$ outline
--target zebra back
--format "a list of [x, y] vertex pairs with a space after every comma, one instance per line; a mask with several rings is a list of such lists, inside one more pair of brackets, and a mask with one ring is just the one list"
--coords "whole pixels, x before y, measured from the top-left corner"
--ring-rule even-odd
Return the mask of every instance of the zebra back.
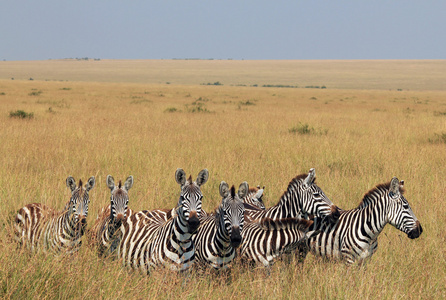
[[378, 237], [388, 222], [401, 231], [407, 234], [410, 239], [419, 238], [423, 230], [420, 223], [414, 214], [408, 202], [404, 196], [404, 181], [399, 182], [395, 176], [389, 183], [381, 184], [372, 189], [364, 195], [363, 199], [357, 208], [349, 210], [342, 210], [337, 224], [328, 224], [316, 216], [312, 229], [320, 230], [319, 234], [309, 239], [309, 248], [314, 255], [333, 260], [341, 260], [349, 264], [357, 262], [361, 264], [370, 259], [372, 255], [376, 252], [378, 245]]
[[86, 218], [88, 214], [89, 192], [95, 185], [95, 180], [92, 176], [82, 188], [82, 180], [79, 181], [79, 186], [77, 186], [73, 177], [69, 176], [66, 181], [67, 186], [71, 189], [71, 197], [63, 211], [58, 212], [49, 207], [39, 203], [34, 203], [26, 205], [18, 211], [14, 221], [14, 236], [18, 243], [25, 246], [34, 252], [39, 249], [55, 253], [63, 251], [72, 252], [77, 251], [81, 243], [81, 238], [86, 227]]
[[244, 226], [244, 205], [242, 199], [247, 195], [249, 187], [245, 181], [241, 184], [236, 194], [234, 185], [230, 189], [226, 182], [222, 181], [219, 188], [222, 199], [221, 203], [214, 214], [203, 219], [196, 235], [193, 240], [196, 244], [196, 261], [201, 268], [205, 268], [209, 266], [215, 269], [227, 268], [234, 258], [237, 250], [242, 240], [241, 234]]
[[308, 238], [307, 234], [314, 221], [297, 218], [291, 218], [273, 219], [265, 217], [246, 223], [242, 234], [243, 242], [240, 251], [240, 255], [242, 262], [246, 262], [252, 265], [261, 264], [266, 267], [271, 266], [276, 258], [285, 253], [297, 248], [301, 242]]

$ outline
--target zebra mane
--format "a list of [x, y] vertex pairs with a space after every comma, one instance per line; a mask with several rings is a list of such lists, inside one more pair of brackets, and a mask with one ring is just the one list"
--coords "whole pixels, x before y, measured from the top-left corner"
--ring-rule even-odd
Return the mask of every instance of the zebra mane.
[[190, 183], [188, 184], [192, 184], [193, 182], [192, 176], [190, 175], [187, 181]]
[[[214, 215], [217, 221], [220, 217], [221, 212], [222, 214], [222, 208], [223, 200], [214, 211], [215, 211], [215, 213]], [[235, 199], [235, 196], [236, 194], [234, 185], [233, 185], [230, 190], [230, 192], [232, 197], [232, 201], [236, 200]]]
[[300, 218], [290, 218], [274, 219], [266, 217], [259, 220], [258, 221], [259, 226], [264, 230], [269, 231], [275, 230], [276, 231], [287, 229], [291, 227], [299, 227], [299, 229], [305, 230], [313, 224], [313, 221]]
[[[375, 195], [381, 195], [386, 192], [389, 191], [390, 187], [390, 180], [389, 182], [376, 185], [377, 186], [373, 188], [368, 191], [368, 192], [364, 194], [363, 198], [358, 207], [358, 208], [362, 208], [366, 207], [376, 199]], [[404, 194], [405, 190], [405, 189], [400, 186], [399, 190], [401, 194]]]
[[81, 188], [82, 188], [83, 183], [81, 179], [79, 179], [79, 183], [78, 187]]
[[[295, 184], [299, 185], [300, 184], [307, 178], [308, 174], [304, 174], [306, 173], [298, 175], [290, 181], [287, 187], [287, 190], [283, 192], [279, 199], [279, 202], [277, 203], [280, 203], [285, 195], [290, 191], [291, 187]], [[313, 183], [315, 183], [316, 179], [316, 177], [315, 176], [312, 182]]]
[[121, 180], [119, 180], [118, 187], [120, 190], [122, 185], [122, 184]]
[[233, 184], [230, 190], [231, 197], [234, 198], [236, 194], [234, 185]]

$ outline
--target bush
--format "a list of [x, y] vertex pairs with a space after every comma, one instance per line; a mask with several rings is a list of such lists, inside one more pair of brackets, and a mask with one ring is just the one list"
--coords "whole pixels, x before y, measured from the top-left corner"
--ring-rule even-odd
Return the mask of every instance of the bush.
[[34, 117], [34, 113], [28, 113], [22, 110], [16, 110], [15, 112], [11, 111], [10, 113], [10, 117], [13, 118], [27, 119], [26, 118], [30, 119]]
[[299, 123], [299, 125], [294, 127], [290, 129], [289, 130], [290, 133], [297, 133], [302, 135], [309, 134], [313, 134], [324, 135], [328, 134], [328, 129], [317, 129], [317, 131], [314, 127], [310, 127], [310, 125], [306, 123], [305, 124]]
[[314, 128], [309, 126], [309, 124], [305, 123], [306, 124], [299, 123], [299, 125], [294, 127], [289, 130], [289, 132], [293, 133], [304, 134], [310, 134], [315, 132], [315, 130]]
[[177, 112], [178, 111], [177, 108], [173, 107], [170, 107], [166, 109], [163, 111], [169, 113]]
[[43, 92], [41, 90], [37, 91], [38, 90], [34, 90], [27, 95], [32, 96], [38, 96]]
[[445, 143], [446, 145], [446, 133], [444, 132], [439, 134], [436, 133], [434, 138], [430, 138], [428, 139], [430, 143], [437, 144], [441, 143]]

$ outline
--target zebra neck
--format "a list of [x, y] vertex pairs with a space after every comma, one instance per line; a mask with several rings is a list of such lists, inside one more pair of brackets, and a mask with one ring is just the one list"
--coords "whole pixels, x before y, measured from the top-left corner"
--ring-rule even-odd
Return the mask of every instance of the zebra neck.
[[298, 192], [298, 186], [292, 189], [288, 188], [286, 192], [282, 196], [279, 201], [278, 204], [266, 210], [265, 216], [273, 219], [280, 218], [294, 218], [298, 216], [302, 209], [301, 198]]
[[233, 251], [233, 249], [230, 243], [230, 238], [228, 233], [225, 228], [223, 219], [217, 215], [215, 217], [215, 227], [216, 229], [215, 234], [213, 238], [213, 242], [218, 252], [218, 253], [222, 253], [224, 254]]
[[[115, 219], [114, 219], [112, 215], [111, 214], [107, 221], [106, 228], [107, 238], [110, 239], [114, 236], [117, 230], [121, 227], [122, 223], [122, 222]], [[119, 234], [122, 231], [118, 231]]]
[[71, 211], [66, 211], [62, 216], [60, 216], [61, 220], [60, 224], [61, 224], [63, 230], [62, 231], [62, 237], [65, 239], [75, 240], [80, 238], [82, 234], [82, 230], [75, 225], [78, 225], [74, 222], [74, 218], [70, 212]]
[[173, 223], [172, 226], [173, 232], [171, 235], [171, 240], [173, 245], [177, 245], [184, 249], [187, 248], [188, 244], [191, 242], [193, 233], [190, 233], [187, 225], [185, 220], [179, 215], [178, 215], [173, 219]]
[[363, 235], [367, 234], [367, 235], [371, 240], [376, 239], [385, 226], [389, 221], [387, 217], [388, 204], [383, 197], [369, 202], [367, 204], [356, 209], [357, 213], [359, 213], [361, 218], [364, 226], [358, 230], [363, 231]]

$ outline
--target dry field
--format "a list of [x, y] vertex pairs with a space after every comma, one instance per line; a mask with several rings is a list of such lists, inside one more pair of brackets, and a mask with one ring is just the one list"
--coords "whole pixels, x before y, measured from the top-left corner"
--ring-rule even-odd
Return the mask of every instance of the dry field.
[[[0, 298], [106, 298], [246, 298], [250, 299], [331, 298], [437, 299], [446, 297], [446, 208], [444, 204], [446, 188], [446, 120], [445, 61], [393, 61], [388, 64], [401, 64], [399, 71], [383, 66], [383, 62], [360, 62], [371, 67], [362, 73], [359, 61], [347, 71], [340, 62], [314, 62], [314, 73], [310, 62], [301, 63], [310, 73], [309, 78], [288, 72], [291, 68], [282, 63], [237, 61], [147, 61], [140, 64], [171, 65], [169, 73], [162, 68], [159, 82], [152, 78], [134, 61], [118, 61], [116, 70], [111, 61], [49, 61], [45, 62], [0, 62], [0, 210]], [[365, 268], [349, 267], [339, 263], [327, 263], [309, 255], [304, 264], [277, 262], [268, 276], [263, 269], [248, 270], [235, 265], [230, 275], [199, 275], [193, 272], [186, 277], [160, 269], [147, 276], [123, 269], [119, 262], [96, 258], [94, 249], [85, 243], [76, 255], [55, 257], [20, 250], [11, 239], [11, 220], [18, 209], [27, 203], [41, 202], [62, 210], [70, 195], [64, 181], [69, 175], [85, 180], [94, 174], [97, 183], [90, 195], [89, 226], [93, 223], [99, 209], [109, 203], [109, 190], [104, 182], [108, 173], [118, 180], [133, 174], [135, 182], [130, 192], [130, 207], [136, 210], [174, 207], [180, 190], [173, 176], [179, 166], [195, 178], [201, 169], [208, 168], [211, 179], [202, 187], [204, 209], [211, 210], [219, 203], [218, 185], [223, 180], [237, 186], [246, 179], [251, 185], [265, 185], [266, 206], [274, 205], [293, 177], [314, 167], [318, 177], [317, 182], [335, 204], [345, 209], [356, 207], [365, 192], [395, 176], [405, 180], [406, 196], [424, 229], [420, 239], [411, 240], [389, 224], [380, 236], [378, 251]], [[25, 73], [40, 64], [41, 74], [9, 75], [12, 69]], [[18, 110], [34, 114], [29, 120], [9, 116]], [[303, 86], [299, 88], [260, 87], [264, 84]], [[68, 65], [77, 63], [87, 66], [83, 78], [81, 70]], [[302, 88], [306, 85], [326, 85], [326, 89]], [[189, 62], [192, 69], [209, 68], [194, 75], [188, 67]], [[225, 85], [199, 85], [217, 81]], [[411, 73], [400, 70], [425, 70]]]

